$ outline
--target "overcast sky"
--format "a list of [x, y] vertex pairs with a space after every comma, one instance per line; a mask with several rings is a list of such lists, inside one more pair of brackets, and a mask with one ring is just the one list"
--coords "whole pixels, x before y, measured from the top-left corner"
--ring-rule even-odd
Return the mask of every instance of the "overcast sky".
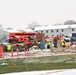
[[71, 20], [71, 19], [76, 21], [76, 0], [0, 0], [0, 23], [3, 27], [7, 27], [18, 28], [18, 29], [22, 28], [26, 28], [28, 25], [29, 24], [33, 22], [36, 22], [42, 25], [50, 25], [58, 23], [62, 23], [66, 21], [67, 20]]

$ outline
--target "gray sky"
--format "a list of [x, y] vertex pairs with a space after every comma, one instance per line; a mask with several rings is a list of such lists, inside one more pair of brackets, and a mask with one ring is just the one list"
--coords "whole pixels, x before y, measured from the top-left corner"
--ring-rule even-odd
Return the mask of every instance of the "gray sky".
[[0, 23], [3, 27], [7, 27], [18, 28], [18, 29], [22, 28], [26, 28], [28, 25], [29, 24], [36, 21], [38, 23], [42, 25], [50, 25], [58, 23], [62, 23], [66, 21], [67, 20], [71, 20], [71, 19], [76, 21], [76, 0], [0, 0]]

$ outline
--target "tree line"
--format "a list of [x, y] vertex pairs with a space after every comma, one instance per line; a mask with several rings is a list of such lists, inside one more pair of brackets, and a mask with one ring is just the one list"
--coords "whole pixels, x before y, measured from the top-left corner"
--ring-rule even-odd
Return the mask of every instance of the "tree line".
[[[34, 30], [36, 26], [37, 27], [40, 27], [41, 25], [40, 24], [36, 22], [33, 22], [27, 25], [29, 26], [27, 28]], [[76, 21], [72, 20], [68, 20], [63, 23], [65, 25], [72, 25], [76, 24]], [[3, 28], [1, 24], [0, 25], [0, 30], [4, 29]], [[54, 25], [63, 25], [60, 23], [56, 24]], [[9, 27], [8, 27], [7, 29], [13, 29]]]

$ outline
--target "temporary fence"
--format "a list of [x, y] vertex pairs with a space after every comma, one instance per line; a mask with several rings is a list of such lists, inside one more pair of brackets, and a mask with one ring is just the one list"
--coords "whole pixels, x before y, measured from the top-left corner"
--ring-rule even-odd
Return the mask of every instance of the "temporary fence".
[[[14, 52], [13, 48], [9, 51], [5, 52], [3, 49], [3, 47], [4, 46], [0, 45], [0, 58], [6, 58], [17, 57], [15, 56], [20, 57], [22, 55], [22, 56], [26, 56], [26, 49], [24, 47], [23, 51], [21, 51], [19, 51], [18, 47]], [[21, 52], [23, 53], [20, 55]]]
[[6, 52], [5, 51], [4, 49], [3, 51], [3, 47], [4, 46], [0, 45], [0, 58], [13, 58], [18, 57], [31, 56], [37, 56], [38, 55], [39, 56], [44, 55], [45, 57], [46, 53], [48, 57], [48, 55], [52, 55], [55, 54], [53, 55], [57, 54], [61, 55], [62, 54], [70, 54], [68, 53], [76, 54], [76, 45], [73, 46], [73, 45], [70, 47], [60, 47], [56, 48], [52, 47], [49, 49], [43, 49], [45, 51], [42, 51], [42, 49], [37, 49], [38, 50], [29, 48], [29, 52], [28, 49], [24, 46], [21, 50], [19, 47], [15, 48], [11, 48], [11, 50]]
[[[16, 51], [18, 58], [20, 56], [18, 48], [17, 47]], [[11, 51], [11, 57], [14, 57], [14, 53], [15, 53], [13, 49]], [[24, 56], [26, 56], [26, 49], [24, 47]]]
[[0, 44], [0, 58], [2, 58], [2, 46]]

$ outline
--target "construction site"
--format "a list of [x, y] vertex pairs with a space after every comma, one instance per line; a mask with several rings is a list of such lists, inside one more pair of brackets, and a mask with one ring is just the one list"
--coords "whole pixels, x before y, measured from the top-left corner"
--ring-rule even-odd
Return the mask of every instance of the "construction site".
[[[0, 45], [0, 58], [6, 58], [4, 59], [9, 58], [14, 58], [19, 57], [17, 58], [21, 57], [26, 58], [28, 55], [28, 57], [47, 56], [56, 55], [60, 55], [67, 54], [65, 55], [70, 54], [75, 54], [76, 52], [76, 42], [75, 40], [65, 41], [63, 36], [49, 36], [51, 37], [45, 36], [45, 35], [44, 33], [36, 32], [10, 32], [8, 36], [4, 36], [1, 38], [0, 39], [1, 44]], [[9, 37], [8, 39], [5, 37]]]
[[[1, 70], [0, 74], [8, 73], [17, 72], [30, 71], [45, 70], [64, 69], [75, 68], [76, 58], [76, 40], [70, 39], [71, 40], [66, 40], [65, 41], [64, 36], [60, 35], [61, 36], [49, 36], [51, 37], [45, 36], [45, 34], [44, 33], [36, 32], [11, 32], [7, 35], [9, 36], [4, 36], [0, 39], [1, 44], [0, 42], [0, 68]], [[39, 66], [42, 64], [44, 66]], [[70, 65], [71, 63], [72, 65], [72, 66]], [[2, 66], [7, 66], [5, 67]], [[8, 39], [6, 38], [8, 37]], [[28, 67], [27, 65], [28, 63]], [[65, 65], [62, 65], [63, 64]]]

